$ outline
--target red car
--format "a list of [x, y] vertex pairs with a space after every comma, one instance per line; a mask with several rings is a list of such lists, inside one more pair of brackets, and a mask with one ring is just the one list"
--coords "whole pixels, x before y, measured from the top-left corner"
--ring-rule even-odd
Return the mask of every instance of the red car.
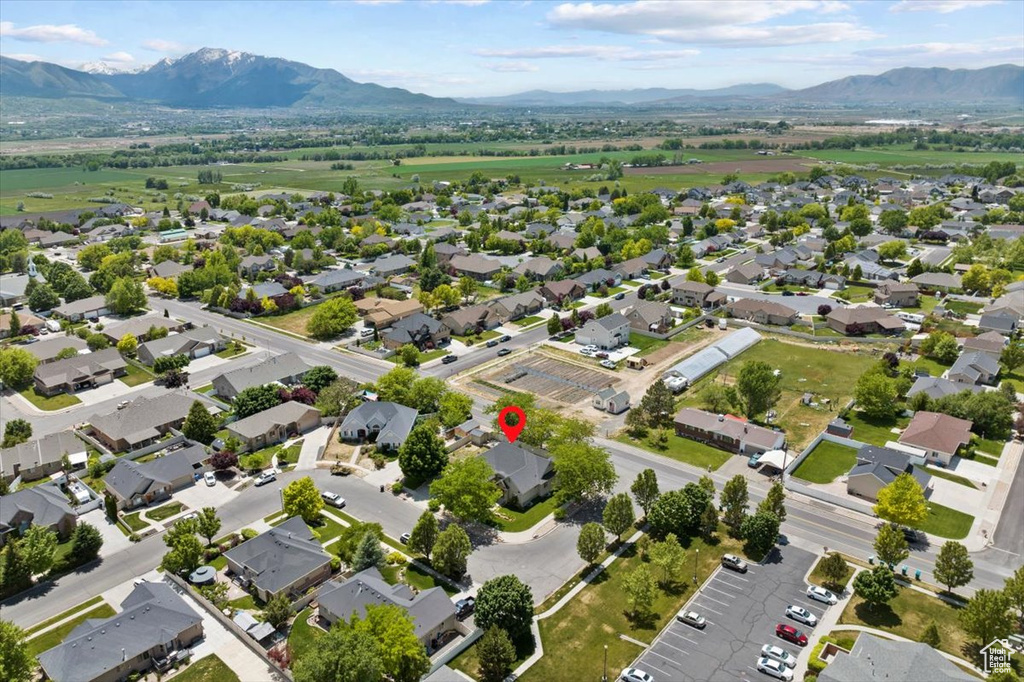
[[806, 635], [791, 625], [779, 623], [776, 628], [776, 634], [777, 636], [800, 646], [806, 646], [808, 642], [808, 639]]

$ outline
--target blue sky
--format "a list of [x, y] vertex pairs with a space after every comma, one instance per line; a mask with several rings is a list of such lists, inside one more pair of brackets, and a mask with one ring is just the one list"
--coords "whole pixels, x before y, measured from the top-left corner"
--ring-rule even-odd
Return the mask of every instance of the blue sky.
[[1019, 0], [811, 0], [620, 2], [553, 2], [506, 0], [279, 2], [154, 2], [49, 2], [4, 0], [0, 26], [0, 53], [21, 59], [40, 59], [74, 67], [97, 60], [131, 68], [204, 47], [219, 47], [290, 59], [337, 70], [358, 81], [370, 81], [440, 96], [500, 95], [536, 88], [555, 90], [679, 87], [713, 88], [748, 82], [773, 82], [788, 87], [804, 87], [847, 75], [880, 72], [899, 66], [980, 67], [1004, 63], [1024, 64], [1024, 4]]

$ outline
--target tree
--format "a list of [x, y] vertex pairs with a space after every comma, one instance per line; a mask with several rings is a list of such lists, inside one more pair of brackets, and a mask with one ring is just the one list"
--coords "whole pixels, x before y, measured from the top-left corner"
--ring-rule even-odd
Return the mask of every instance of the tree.
[[738, 474], [725, 483], [720, 499], [723, 510], [723, 522], [735, 531], [738, 531], [746, 516], [749, 498], [746, 478]]
[[857, 381], [854, 389], [854, 393], [857, 403], [866, 416], [876, 419], [887, 419], [892, 418], [899, 395], [895, 380], [878, 371], [868, 371], [861, 375]]
[[656, 473], [653, 469], [648, 468], [641, 471], [637, 476], [631, 487], [631, 491], [637, 503], [643, 511], [645, 516], [648, 514], [651, 507], [657, 499], [660, 494]]
[[217, 511], [215, 507], [204, 507], [200, 511], [196, 520], [196, 528], [199, 535], [206, 538], [209, 546], [213, 543], [213, 539], [219, 532], [222, 524], [217, 515]]
[[457, 426], [470, 418], [473, 404], [472, 398], [465, 394], [444, 390], [438, 402], [438, 416], [443, 426], [450, 428]]
[[448, 462], [448, 455], [443, 441], [437, 436], [435, 423], [428, 421], [415, 426], [399, 450], [399, 463], [402, 473], [407, 477], [419, 479], [429, 479], [441, 472]]
[[658, 378], [649, 388], [641, 400], [639, 407], [646, 417], [646, 424], [652, 428], [671, 427], [674, 414], [674, 397], [662, 379]]
[[474, 614], [475, 624], [485, 630], [493, 626], [499, 627], [506, 631], [513, 641], [521, 641], [529, 636], [534, 611], [532, 590], [515, 575], [502, 575], [485, 582], [477, 593]]
[[20, 418], [16, 418], [9, 421], [4, 428], [2, 447], [6, 448], [13, 447], [28, 440], [33, 433], [31, 424], [27, 420]]
[[204, 549], [202, 544], [195, 534], [195, 524], [188, 522], [179, 522], [168, 531], [164, 537], [165, 544], [171, 549], [163, 556], [162, 563], [164, 570], [180, 575], [192, 572], [202, 565], [204, 554]]
[[609, 453], [605, 450], [585, 442], [569, 442], [550, 449], [554, 460], [556, 497], [560, 503], [596, 497], [610, 492], [617, 478]]
[[363, 523], [358, 521], [343, 529], [334, 545], [335, 550], [341, 560], [347, 563], [352, 564], [356, 550], [364, 535], [368, 533], [374, 534], [382, 542], [385, 533], [379, 523]]
[[647, 614], [653, 605], [656, 593], [656, 585], [649, 569], [646, 564], [641, 563], [636, 569], [625, 575], [622, 585], [623, 590], [631, 607], [631, 615], [636, 619], [640, 619]]
[[638, 408], [627, 411], [625, 419], [625, 425], [628, 433], [632, 438], [641, 439], [647, 435], [648, 429], [646, 415]]
[[379, 568], [385, 564], [385, 557], [381, 542], [378, 536], [372, 532], [366, 532], [361, 539], [355, 550], [351, 562], [353, 570], [357, 572], [365, 570], [372, 567]]
[[135, 357], [138, 346], [138, 340], [133, 334], [127, 333], [117, 342], [117, 349], [121, 355], [131, 358]]
[[906, 242], [898, 240], [893, 240], [879, 245], [876, 250], [881, 260], [886, 261], [895, 261], [905, 256], [907, 252]]
[[937, 341], [931, 354], [937, 360], [945, 364], [950, 364], [954, 362], [960, 353], [960, 348], [955, 338], [950, 334], [943, 334], [941, 338]]
[[778, 518], [780, 523], [786, 521], [786, 510], [784, 505], [785, 495], [785, 488], [781, 481], [776, 481], [771, 486], [765, 498], [758, 506], [757, 511], [767, 511], [772, 513]]
[[733, 405], [737, 402], [735, 389], [716, 382], [706, 384], [698, 394], [702, 407], [710, 412], [719, 413], [725, 413], [733, 410]]
[[748, 549], [748, 554], [765, 556], [775, 545], [778, 538], [780, 524], [777, 516], [769, 511], [759, 511], [753, 515], [748, 516], [743, 522], [740, 530]]
[[214, 440], [214, 435], [218, 429], [218, 422], [209, 412], [204, 404], [199, 400], [194, 400], [182, 427], [182, 433], [188, 438], [208, 445]]
[[909, 555], [908, 543], [899, 527], [892, 524], [884, 524], [880, 529], [873, 546], [879, 560], [884, 564], [895, 565], [905, 560]]
[[701, 516], [699, 524], [699, 533], [704, 540], [710, 542], [713, 538], [718, 529], [719, 517], [717, 510], [713, 504], [708, 504], [705, 508]]
[[987, 268], [982, 264], [976, 263], [971, 265], [967, 272], [962, 275], [962, 287], [965, 292], [986, 292], [989, 288], [989, 277]]
[[838, 587], [845, 585], [850, 570], [845, 560], [838, 552], [831, 552], [821, 559], [819, 566], [822, 573], [826, 580], [831, 586]]
[[276, 629], [285, 624], [291, 616], [291, 601], [283, 591], [267, 601], [262, 611], [262, 616], [263, 620], [271, 625]]
[[80, 565], [88, 562], [96, 558], [103, 543], [103, 539], [99, 530], [90, 524], [79, 521], [71, 535], [71, 547], [68, 557], [69, 564]]
[[736, 390], [743, 404], [745, 414], [748, 418], [752, 418], [767, 411], [779, 398], [779, 378], [768, 363], [759, 361], [748, 361], [741, 367], [737, 381]]
[[965, 546], [958, 542], [950, 540], [944, 543], [936, 557], [933, 575], [937, 581], [947, 587], [947, 591], [952, 592], [955, 588], [967, 585], [973, 578], [973, 563]]
[[1005, 579], [1003, 591], [1010, 601], [1011, 605], [1019, 614], [1022, 622], [1024, 622], [1024, 565], [1017, 568], [1013, 575]]
[[605, 547], [606, 539], [605, 531], [601, 525], [595, 522], [589, 522], [582, 527], [577, 541], [577, 550], [579, 557], [591, 565], [601, 553]]
[[877, 495], [877, 503], [874, 507], [874, 512], [881, 518], [902, 526], [916, 527], [927, 518], [928, 511], [924, 493], [919, 483], [909, 473], [903, 473], [889, 484], [880, 489]]
[[23, 630], [11, 622], [0, 620], [0, 677], [8, 682], [28, 682], [33, 679], [36, 666], [35, 657], [30, 654], [25, 639], [25, 634]]
[[430, 661], [422, 644], [416, 636], [412, 619], [403, 608], [392, 604], [375, 604], [366, 606], [366, 617], [360, 620], [353, 615], [352, 626], [354, 630], [367, 632], [377, 641], [382, 671], [386, 677], [395, 682], [418, 682], [430, 669]]
[[478, 287], [476, 280], [469, 276], [463, 276], [458, 280], [457, 287], [464, 300], [468, 301], [472, 297], [473, 297]]
[[287, 517], [300, 516], [308, 524], [315, 524], [321, 519], [319, 515], [324, 506], [323, 500], [320, 495], [312, 478], [307, 476], [291, 482], [283, 489], [283, 509]]
[[411, 344], [405, 344], [399, 348], [397, 352], [398, 356], [401, 360], [403, 365], [410, 368], [417, 367], [420, 363], [419, 357], [420, 357], [419, 351], [415, 345]]
[[621, 539], [621, 535], [633, 525], [635, 518], [632, 501], [627, 493], [621, 493], [611, 497], [603, 510], [603, 520], [604, 528], [617, 539]]
[[4, 579], [0, 584], [0, 596], [5, 598], [26, 589], [32, 585], [32, 571], [25, 558], [22, 542], [12, 541], [6, 544], [0, 552], [0, 575]]
[[490, 517], [491, 509], [501, 496], [501, 491], [493, 480], [496, 472], [483, 457], [468, 457], [458, 460], [449, 462], [442, 471], [441, 476], [430, 485], [430, 494], [441, 503], [449, 513], [461, 520], [487, 521]]
[[46, 573], [53, 565], [58, 543], [58, 538], [56, 533], [48, 527], [31, 524], [18, 542], [23, 559], [31, 574]]
[[212, 468], [217, 471], [223, 471], [229, 469], [238, 465], [238, 455], [232, 450], [226, 448], [212, 454], [210, 458], [210, 463]]
[[318, 305], [309, 320], [306, 328], [308, 333], [315, 338], [322, 340], [330, 339], [339, 335], [354, 324], [358, 317], [354, 303], [347, 297], [342, 296], [332, 298]]
[[47, 284], [41, 283], [34, 288], [28, 298], [28, 304], [30, 309], [34, 312], [50, 310], [60, 304], [60, 299], [56, 292]]
[[325, 388], [337, 380], [338, 376], [336, 372], [332, 367], [325, 365], [319, 365], [311, 368], [303, 375], [303, 384], [308, 388], [318, 394]]
[[1004, 348], [1000, 356], [1000, 361], [1009, 373], [1014, 372], [1019, 367], [1024, 364], [1024, 344], [1016, 343], [1012, 343]]
[[357, 630], [340, 621], [325, 634], [318, 638], [316, 646], [311, 646], [295, 664], [293, 671], [295, 682], [364, 682], [368, 680], [380, 680], [383, 674], [380, 646], [374, 636], [364, 630]]
[[114, 281], [106, 295], [106, 305], [114, 313], [120, 315], [129, 315], [140, 310], [144, 310], [147, 306], [146, 296], [142, 284], [136, 280], [128, 277], [121, 277]]
[[879, 216], [878, 223], [886, 233], [893, 235], [901, 234], [908, 224], [907, 213], [900, 209], [891, 209], [883, 211]]
[[479, 640], [476, 646], [476, 651], [479, 663], [478, 673], [482, 682], [503, 682], [511, 671], [516, 658], [516, 650], [507, 633], [499, 627], [492, 625]]
[[425, 510], [421, 515], [412, 530], [407, 545], [410, 550], [422, 554], [429, 559], [432, 550], [438, 536], [439, 530], [437, 519], [431, 511]]
[[699, 528], [700, 520], [705, 508], [712, 500], [705, 489], [694, 483], [688, 483], [684, 488], [663, 493], [652, 506], [648, 519], [655, 535], [663, 537], [670, 533], [674, 533], [678, 536], [690, 536]]
[[886, 604], [897, 595], [898, 590], [893, 573], [887, 566], [879, 565], [870, 570], [865, 570], [858, 573], [853, 582], [854, 593], [868, 603], [871, 609], [880, 604]]
[[662, 571], [662, 584], [669, 586], [681, 575], [683, 563], [685, 559], [685, 551], [680, 544], [677, 537], [674, 533], [669, 533], [663, 541], [653, 543], [649, 551], [650, 561]]
[[473, 549], [468, 536], [464, 530], [456, 524], [451, 524], [439, 534], [433, 549], [432, 565], [436, 570], [449, 577], [458, 580], [465, 574], [467, 559]]
[[997, 638], [1004, 637], [1011, 633], [1013, 625], [1013, 619], [1010, 613], [1011, 604], [1009, 598], [1001, 591], [985, 589], [979, 589], [959, 613], [959, 621], [966, 633], [982, 646]]
[[280, 403], [281, 399], [278, 388], [270, 384], [248, 387], [237, 394], [233, 403], [234, 411], [237, 418], [242, 419], [274, 407]]
[[926, 628], [921, 637], [921, 642], [937, 649], [941, 642], [941, 637], [936, 623], [933, 620]]
[[551, 336], [559, 335], [562, 330], [562, 324], [560, 319], [556, 312], [549, 318], [546, 325], [547, 333]]
[[0, 350], [0, 381], [7, 387], [17, 389], [29, 383], [40, 360], [23, 348], [7, 347]]
[[13, 338], [20, 335], [21, 325], [17, 311], [12, 309], [9, 318], [9, 337]]

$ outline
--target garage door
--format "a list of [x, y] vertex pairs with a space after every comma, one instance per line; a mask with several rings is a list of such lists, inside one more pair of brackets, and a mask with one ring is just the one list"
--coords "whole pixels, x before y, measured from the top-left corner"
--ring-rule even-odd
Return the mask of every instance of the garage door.
[[194, 353], [194, 357], [197, 358], [203, 357], [209, 355], [211, 352], [211, 346], [206, 346], [201, 348], [197, 348]]

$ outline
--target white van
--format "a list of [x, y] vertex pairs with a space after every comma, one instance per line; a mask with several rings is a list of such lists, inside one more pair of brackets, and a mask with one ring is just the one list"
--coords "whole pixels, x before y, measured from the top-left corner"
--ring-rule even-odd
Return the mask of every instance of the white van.
[[45, 326], [49, 331], [54, 332], [59, 332], [61, 329], [60, 321], [56, 320], [46, 320]]

